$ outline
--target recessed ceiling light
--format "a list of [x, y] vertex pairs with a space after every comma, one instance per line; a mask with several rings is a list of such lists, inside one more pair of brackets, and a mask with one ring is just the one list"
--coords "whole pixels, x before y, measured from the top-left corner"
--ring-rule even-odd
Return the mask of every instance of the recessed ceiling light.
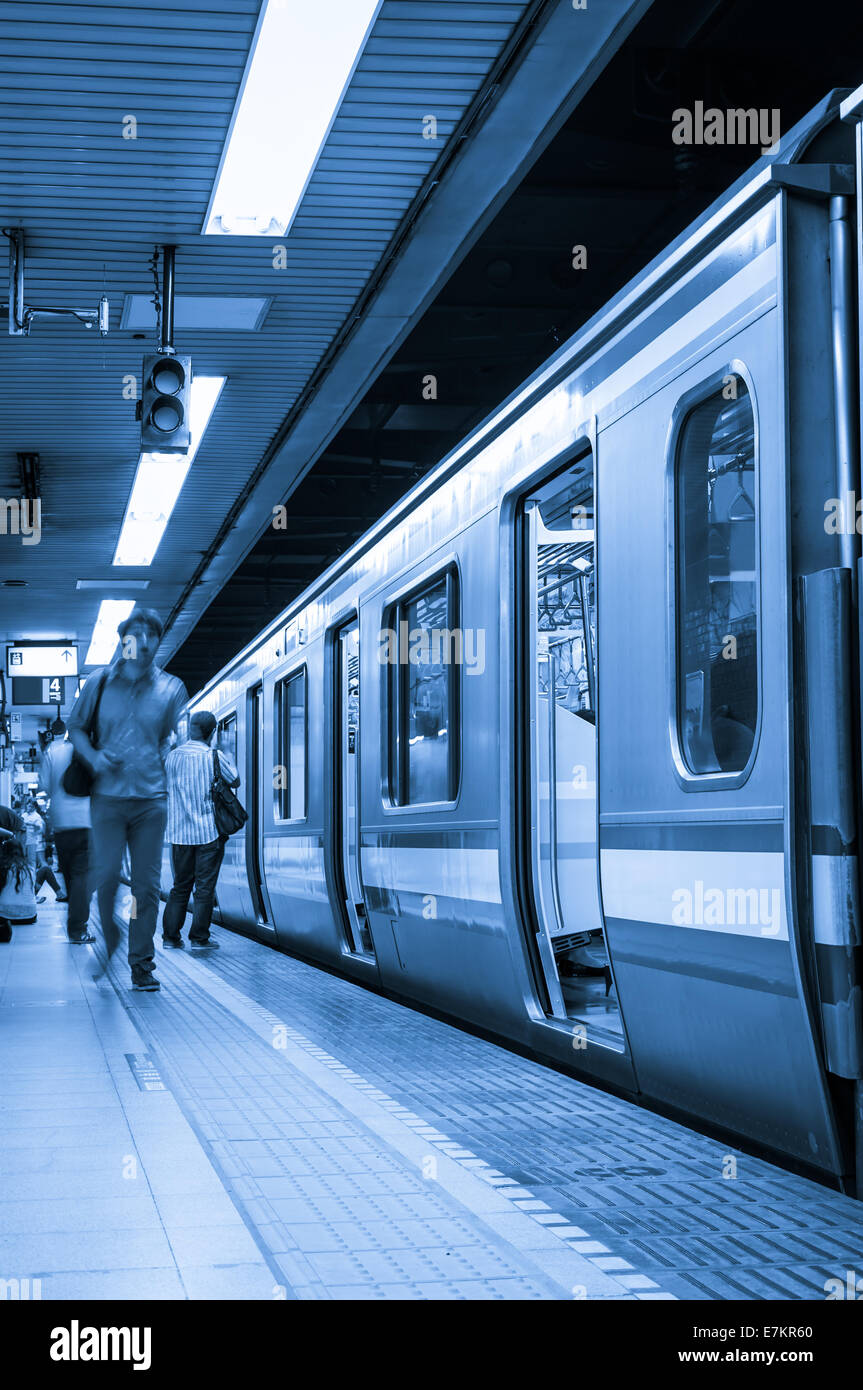
[[383, 0], [314, 0], [314, 4], [290, 0], [265, 0], [202, 230], [206, 234], [282, 237], [289, 229]]
[[135, 606], [135, 599], [117, 600], [106, 599], [101, 602], [86, 656], [83, 665], [105, 665], [110, 661], [119, 640], [117, 629], [120, 623], [131, 613]]

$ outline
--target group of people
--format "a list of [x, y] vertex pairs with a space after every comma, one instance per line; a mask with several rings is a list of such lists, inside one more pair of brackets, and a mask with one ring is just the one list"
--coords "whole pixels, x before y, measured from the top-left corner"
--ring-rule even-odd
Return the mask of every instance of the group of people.
[[[66, 726], [59, 720], [52, 727], [52, 741], [43, 755], [38, 782], [48, 801], [48, 816], [67, 893], [61, 894], [44, 847], [45, 820], [35, 801], [22, 818], [0, 806], [0, 825], [25, 840], [37, 888], [46, 880], [67, 903], [67, 934], [70, 942], [84, 944], [95, 939], [89, 928], [90, 899], [95, 888], [101, 928], [109, 959], [121, 936], [113, 913], [125, 849], [129, 851], [132, 897], [128, 936], [128, 956], [133, 988], [152, 992], [161, 988], [155, 974], [154, 944], [160, 896], [162, 852], [166, 837], [171, 846], [173, 882], [161, 923], [164, 947], [183, 949], [182, 930], [190, 897], [195, 892], [189, 944], [205, 950], [219, 949], [210, 932], [216, 885], [227, 841], [217, 831], [212, 795], [215, 718], [208, 710], [192, 714], [187, 743], [170, 745], [188, 696], [182, 682], [154, 662], [163, 629], [158, 615], [151, 609], [135, 610], [118, 628], [120, 642], [110, 665], [89, 675]], [[90, 796], [71, 796], [62, 783], [74, 755], [91, 774]], [[232, 788], [240, 784], [237, 769], [224, 752], [217, 751], [220, 775]], [[42, 823], [41, 842], [35, 821]]]

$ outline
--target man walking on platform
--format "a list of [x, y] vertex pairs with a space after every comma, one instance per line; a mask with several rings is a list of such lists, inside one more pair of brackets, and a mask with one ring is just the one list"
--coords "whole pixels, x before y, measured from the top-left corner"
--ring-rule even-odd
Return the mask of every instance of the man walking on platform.
[[208, 711], [197, 711], [190, 717], [190, 742], [174, 747], [167, 756], [168, 798], [168, 837], [171, 847], [174, 882], [163, 916], [163, 941], [166, 948], [182, 948], [184, 943], [180, 934], [190, 896], [194, 887], [194, 907], [189, 937], [191, 946], [219, 949], [209, 936], [217, 880], [227, 842], [218, 836], [211, 793], [214, 770], [214, 757], [218, 758], [222, 776], [233, 788], [239, 784], [238, 770], [223, 752], [214, 753], [211, 746], [217, 719]]
[[122, 642], [108, 667], [90, 674], [69, 718], [69, 733], [76, 752], [94, 773], [91, 801], [93, 865], [102, 929], [110, 958], [120, 938], [113, 914], [124, 848], [130, 851], [132, 904], [128, 951], [133, 988], [152, 991], [161, 988], [155, 977], [153, 942], [157, 918], [167, 795], [165, 765], [169, 737], [175, 729], [188, 695], [182, 682], [157, 666], [154, 659], [162, 634], [161, 620], [152, 609], [135, 610], [117, 629]]
[[62, 779], [73, 755], [72, 744], [65, 739], [66, 727], [60, 718], [51, 725], [52, 741], [43, 753], [39, 775], [39, 786], [49, 797], [49, 811], [60, 868], [65, 884], [68, 899], [67, 920], [67, 937], [71, 943], [85, 944], [95, 940], [88, 927], [90, 896], [90, 798], [69, 796], [62, 787]]

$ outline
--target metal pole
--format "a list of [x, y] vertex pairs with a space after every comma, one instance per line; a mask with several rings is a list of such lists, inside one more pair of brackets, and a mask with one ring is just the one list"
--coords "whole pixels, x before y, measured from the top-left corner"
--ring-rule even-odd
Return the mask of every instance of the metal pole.
[[10, 336], [21, 336], [25, 334], [24, 315], [24, 282], [23, 271], [24, 233], [22, 229], [9, 229], [7, 234], [9, 239], [9, 289], [8, 312], [8, 331]]
[[[834, 196], [830, 200], [829, 248], [834, 382], [834, 420], [837, 492], [845, 509], [857, 486], [856, 465], [857, 454], [854, 422], [856, 397], [854, 330], [853, 236], [850, 219], [851, 203], [847, 196]], [[852, 508], [852, 515], [846, 518], [840, 538], [842, 567], [852, 569], [852, 585], [856, 580], [856, 508]]]
[[162, 329], [162, 340], [160, 351], [173, 354], [174, 319], [175, 247], [166, 245], [163, 249]]

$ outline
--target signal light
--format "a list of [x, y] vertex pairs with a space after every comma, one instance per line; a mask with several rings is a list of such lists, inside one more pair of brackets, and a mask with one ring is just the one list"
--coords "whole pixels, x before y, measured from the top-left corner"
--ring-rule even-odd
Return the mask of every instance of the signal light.
[[141, 417], [141, 452], [168, 452], [187, 453], [191, 443], [190, 418], [191, 358], [163, 352], [146, 356], [143, 363], [143, 383]]

